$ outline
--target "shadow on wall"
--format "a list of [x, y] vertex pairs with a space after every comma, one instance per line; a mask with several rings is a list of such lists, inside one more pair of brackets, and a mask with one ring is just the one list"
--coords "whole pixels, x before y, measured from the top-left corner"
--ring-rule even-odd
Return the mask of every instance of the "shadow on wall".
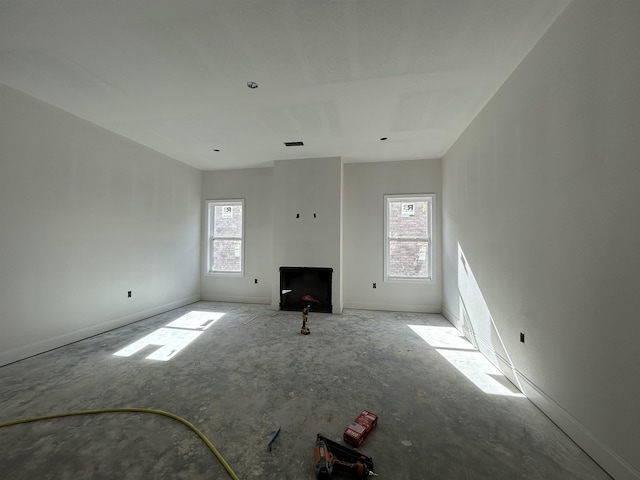
[[521, 391], [523, 390], [510, 357], [472, 270], [460, 244], [458, 242], [458, 269], [459, 317], [463, 322], [463, 333], [479, 351], [513, 383]]

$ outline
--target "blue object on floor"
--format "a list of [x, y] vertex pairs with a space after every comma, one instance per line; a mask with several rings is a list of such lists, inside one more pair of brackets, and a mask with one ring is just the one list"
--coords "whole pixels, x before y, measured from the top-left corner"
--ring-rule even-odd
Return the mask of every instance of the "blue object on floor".
[[279, 427], [275, 434], [269, 443], [268, 446], [269, 451], [272, 451], [272, 446], [275, 441], [277, 438], [281, 430], [281, 427]]

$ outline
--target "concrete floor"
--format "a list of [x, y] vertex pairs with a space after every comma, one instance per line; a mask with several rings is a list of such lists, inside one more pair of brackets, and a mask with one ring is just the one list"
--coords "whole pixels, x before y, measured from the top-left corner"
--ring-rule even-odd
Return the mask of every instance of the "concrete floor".
[[[313, 452], [317, 432], [340, 442], [345, 427], [365, 408], [379, 415], [379, 424], [359, 450], [372, 457], [380, 479], [516, 479], [565, 480], [611, 479], [525, 397], [483, 392], [518, 393], [507, 381], [492, 373], [476, 384], [443, 356], [459, 356], [465, 371], [478, 367], [468, 346], [451, 332], [450, 324], [440, 315], [347, 310], [341, 315], [310, 313], [310, 336], [300, 336], [301, 313], [271, 311], [265, 306], [200, 302], [0, 368], [0, 422], [79, 410], [130, 407], [158, 409], [176, 414], [192, 423], [207, 436], [240, 479], [314, 479]], [[206, 445], [188, 427], [167, 417], [143, 413], [104, 413], [21, 424], [0, 429], [0, 471], [3, 479], [226, 479], [230, 477]], [[147, 359], [158, 348], [150, 345], [127, 357], [113, 354], [152, 333], [156, 338], [169, 332], [184, 340], [199, 334], [195, 340], [176, 354], [171, 346], [164, 353], [172, 357], [166, 361]], [[279, 427], [281, 431], [270, 452], [267, 445]], [[168, 331], [158, 329], [178, 319]]]

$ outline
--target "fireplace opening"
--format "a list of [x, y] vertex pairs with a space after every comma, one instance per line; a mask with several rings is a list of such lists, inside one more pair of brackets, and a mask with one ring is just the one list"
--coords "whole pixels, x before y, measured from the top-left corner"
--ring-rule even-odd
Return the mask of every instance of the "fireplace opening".
[[280, 310], [295, 311], [301, 311], [305, 306], [310, 305], [312, 311], [328, 313], [332, 313], [332, 268], [308, 267], [280, 267]]

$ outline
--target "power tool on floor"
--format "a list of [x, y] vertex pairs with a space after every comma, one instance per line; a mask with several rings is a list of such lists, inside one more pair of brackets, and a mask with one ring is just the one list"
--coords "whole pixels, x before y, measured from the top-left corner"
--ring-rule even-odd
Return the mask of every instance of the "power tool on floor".
[[302, 315], [303, 323], [301, 329], [301, 334], [306, 335], [310, 334], [310, 330], [309, 329], [306, 325], [308, 318], [308, 314], [310, 309], [310, 305], [307, 305], [302, 311]]
[[354, 477], [359, 478], [377, 477], [379, 475], [373, 472], [373, 459], [354, 449], [348, 448], [328, 439], [322, 435], [318, 433], [315, 448], [315, 468], [317, 480], [328, 480], [335, 471], [347, 473]]

